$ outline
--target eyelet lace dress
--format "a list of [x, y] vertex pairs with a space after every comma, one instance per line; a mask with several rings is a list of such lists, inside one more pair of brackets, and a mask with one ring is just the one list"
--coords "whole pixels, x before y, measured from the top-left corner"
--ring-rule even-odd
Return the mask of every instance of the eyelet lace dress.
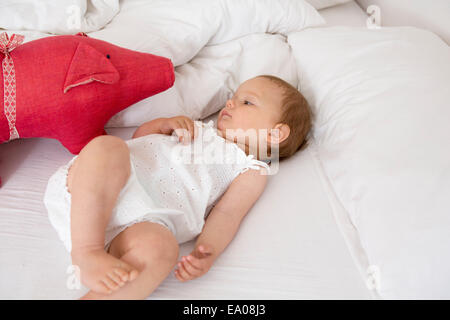
[[[270, 171], [268, 163], [254, 159], [254, 155], [248, 155], [234, 143], [230, 142], [219, 136], [212, 120], [205, 124], [200, 121], [194, 121], [198, 134], [192, 142], [186, 145], [179, 143], [176, 135], [151, 134], [126, 141], [130, 151], [131, 174], [126, 184], [121, 190], [106, 230], [105, 247], [107, 248], [114, 237], [126, 228], [136, 223], [146, 221], [158, 223], [168, 228], [180, 243], [194, 239], [201, 232], [208, 214], [232, 182], [239, 174], [251, 169], [259, 170], [262, 166]], [[71, 195], [68, 191], [66, 183], [68, 170], [77, 157], [77, 155], [65, 165], [59, 168], [49, 179], [44, 198], [50, 221], [69, 252], [71, 251], [70, 221], [70, 209]]]

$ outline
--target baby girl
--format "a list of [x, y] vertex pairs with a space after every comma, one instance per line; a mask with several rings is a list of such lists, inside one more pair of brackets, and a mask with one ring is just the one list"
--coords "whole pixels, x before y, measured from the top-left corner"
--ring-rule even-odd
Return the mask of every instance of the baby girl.
[[[306, 138], [311, 126], [311, 116], [307, 102], [297, 89], [277, 77], [264, 75], [246, 81], [240, 85], [232, 98], [219, 113], [216, 128], [211, 120], [208, 124], [182, 116], [156, 119], [145, 123], [138, 128], [131, 139], [126, 141], [114, 136], [100, 136], [92, 140], [67, 164], [59, 168], [49, 180], [44, 199], [51, 222], [72, 257], [72, 263], [77, 268], [82, 283], [90, 289], [83, 299], [143, 299], [150, 295], [175, 267], [174, 275], [182, 282], [194, 279], [206, 273], [234, 237], [242, 220], [264, 190], [270, 169], [267, 163], [276, 158], [287, 158], [306, 145]], [[179, 244], [197, 238], [193, 251], [178, 262]], [[248, 139], [248, 132], [256, 132], [256, 145]], [[180, 159], [183, 154], [191, 154], [188, 158]], [[207, 161], [208, 155], [215, 155]]]

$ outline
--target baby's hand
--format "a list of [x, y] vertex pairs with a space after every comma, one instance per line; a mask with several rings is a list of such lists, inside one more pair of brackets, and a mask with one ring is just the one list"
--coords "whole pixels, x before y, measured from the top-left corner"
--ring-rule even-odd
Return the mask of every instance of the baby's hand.
[[181, 260], [178, 264], [178, 268], [175, 272], [175, 276], [182, 282], [194, 279], [203, 275], [208, 272], [212, 265], [214, 261], [214, 257], [212, 249], [209, 245], [202, 244], [197, 247], [187, 256], [183, 256]]
[[185, 116], [175, 116], [177, 117], [167, 118], [161, 123], [160, 131], [164, 134], [171, 135], [174, 130], [178, 137], [178, 141], [187, 144], [193, 139], [195, 138], [196, 134], [196, 129], [193, 120]]

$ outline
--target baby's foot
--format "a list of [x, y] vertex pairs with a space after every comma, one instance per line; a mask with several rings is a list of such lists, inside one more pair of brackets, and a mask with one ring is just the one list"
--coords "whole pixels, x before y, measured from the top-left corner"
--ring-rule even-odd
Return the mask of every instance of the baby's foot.
[[72, 263], [80, 268], [80, 279], [83, 284], [95, 292], [105, 294], [109, 294], [123, 286], [128, 281], [132, 281], [137, 277], [138, 273], [136, 269], [111, 255], [100, 249], [101, 250], [79, 251], [72, 251]]

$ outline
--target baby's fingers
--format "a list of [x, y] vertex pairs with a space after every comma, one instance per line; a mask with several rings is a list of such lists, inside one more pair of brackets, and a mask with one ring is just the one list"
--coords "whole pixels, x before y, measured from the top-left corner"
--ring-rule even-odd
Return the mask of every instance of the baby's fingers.
[[187, 130], [184, 128], [178, 128], [174, 130], [178, 138], [178, 141], [181, 142], [186, 143], [190, 141], [189, 139], [189, 135], [188, 130]]
[[204, 268], [203, 261], [200, 259], [195, 257], [191, 254], [192, 255], [189, 255], [185, 258], [184, 259], [190, 263], [194, 268], [202, 270]]
[[182, 264], [187, 272], [192, 276], [195, 277], [199, 277], [202, 273], [202, 269], [199, 268], [195, 266], [189, 261], [184, 257], [182, 259]]
[[195, 127], [193, 121], [189, 119], [186, 119], [184, 120], [188, 130], [189, 130], [190, 140], [194, 139], [196, 135], [196, 132]]
[[174, 271], [174, 273], [177, 279], [182, 282], [186, 281], [181, 275], [179, 269], [178, 269]]
[[192, 277], [186, 270], [181, 262], [179, 263], [178, 264], [178, 268], [179, 269], [175, 270], [175, 274], [178, 279], [183, 282], [183, 281], [187, 281], [192, 279]]

